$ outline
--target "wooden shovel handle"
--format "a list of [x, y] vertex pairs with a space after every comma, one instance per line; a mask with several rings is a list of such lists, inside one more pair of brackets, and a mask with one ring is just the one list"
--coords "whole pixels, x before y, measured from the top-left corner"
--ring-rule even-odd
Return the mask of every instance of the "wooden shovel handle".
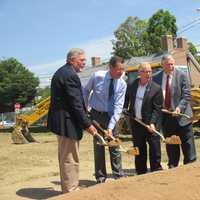
[[[148, 128], [148, 125], [147, 125], [143, 122], [140, 120], [136, 118], [133, 119], [145, 127]], [[152, 129], [153, 132], [157, 134], [161, 137], [163, 141], [165, 140], [164, 136], [159, 132], [156, 130]]]
[[[100, 130], [98, 131], [102, 132], [100, 133], [107, 136], [107, 134], [106, 130], [104, 130], [101, 126], [96, 120], [92, 120], [92, 124], [98, 129]], [[116, 140], [115, 139], [112, 135], [111, 137], [109, 136], [112, 140]]]
[[[172, 115], [173, 114], [175, 113], [166, 109], [161, 109], [162, 112], [167, 113]], [[176, 115], [181, 116], [183, 116], [187, 118], [187, 119], [191, 119], [191, 117], [186, 114], [180, 113]]]

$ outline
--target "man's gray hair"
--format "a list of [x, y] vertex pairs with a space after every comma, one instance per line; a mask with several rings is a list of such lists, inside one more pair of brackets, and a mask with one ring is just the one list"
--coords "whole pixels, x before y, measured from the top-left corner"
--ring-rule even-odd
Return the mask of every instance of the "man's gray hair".
[[150, 63], [146, 62], [141, 62], [138, 67], [138, 69], [139, 73], [141, 71], [148, 66], [150, 66], [151, 69], [151, 67]]
[[69, 61], [73, 59], [71, 58], [75, 58], [79, 56], [80, 55], [85, 54], [84, 50], [83, 50], [79, 48], [73, 48], [68, 52], [67, 56], [66, 60], [67, 58], [67, 62], [69, 62]]
[[161, 63], [166, 60], [173, 59], [174, 59], [172, 55], [170, 54], [164, 54], [161, 59]]

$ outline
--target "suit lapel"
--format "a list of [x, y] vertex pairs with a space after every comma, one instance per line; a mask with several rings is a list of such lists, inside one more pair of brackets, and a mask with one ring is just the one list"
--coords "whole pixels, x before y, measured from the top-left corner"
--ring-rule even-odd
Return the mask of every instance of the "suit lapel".
[[174, 92], [175, 80], [176, 74], [176, 70], [174, 70], [171, 82], [170, 89], [171, 96], [173, 96], [173, 95], [175, 91]]
[[83, 90], [82, 85], [80, 79], [74, 69], [73, 66], [68, 64], [68, 66], [67, 66], [70, 71], [75, 74], [76, 74], [77, 78], [78, 77], [77, 81], [78, 79], [78, 83], [80, 92], [80, 96], [83, 106], [84, 110], [86, 111], [87, 110], [85, 104], [83, 96]]
[[[139, 82], [139, 78], [136, 82], [134, 82], [133, 87], [130, 88], [134, 88], [133, 89], [131, 93], [131, 99], [133, 99], [133, 106], [135, 103], [136, 95], [138, 87]], [[135, 87], [134, 85], [135, 84]]]

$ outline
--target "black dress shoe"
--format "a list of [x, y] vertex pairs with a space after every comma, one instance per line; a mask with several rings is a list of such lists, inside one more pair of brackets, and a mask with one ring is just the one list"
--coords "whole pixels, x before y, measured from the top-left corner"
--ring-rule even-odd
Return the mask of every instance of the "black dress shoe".
[[159, 171], [163, 170], [162, 166], [159, 167], [154, 169], [151, 169], [151, 172]]
[[98, 179], [96, 182], [97, 184], [104, 183], [106, 179]]
[[178, 166], [172, 165], [168, 165], [168, 168], [171, 169], [176, 167]]

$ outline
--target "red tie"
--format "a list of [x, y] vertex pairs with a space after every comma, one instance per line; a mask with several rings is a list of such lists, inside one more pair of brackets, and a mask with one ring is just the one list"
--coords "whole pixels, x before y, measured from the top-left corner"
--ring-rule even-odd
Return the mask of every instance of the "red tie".
[[169, 80], [170, 82], [170, 77], [171, 76], [167, 75], [166, 85], [165, 96], [165, 103], [164, 101], [165, 105], [165, 108], [168, 109], [171, 107], [171, 100], [170, 89], [170, 85]]

